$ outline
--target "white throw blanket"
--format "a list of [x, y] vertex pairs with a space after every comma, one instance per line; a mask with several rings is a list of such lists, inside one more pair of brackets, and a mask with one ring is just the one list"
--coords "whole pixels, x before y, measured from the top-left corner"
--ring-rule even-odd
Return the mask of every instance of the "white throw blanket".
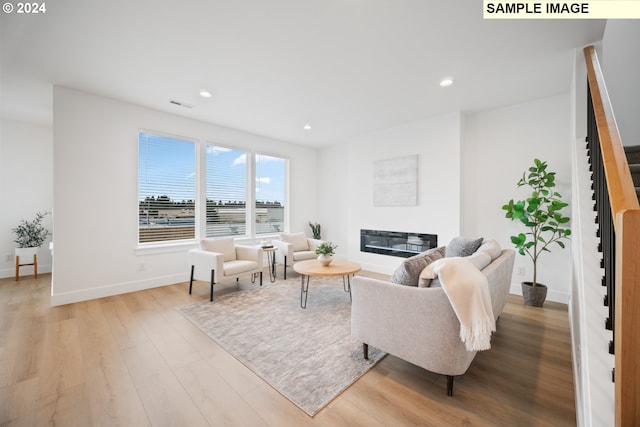
[[460, 257], [451, 257], [449, 258], [442, 258], [428, 265], [423, 273], [428, 277], [432, 278], [439, 277], [442, 287], [450, 302], [460, 322], [460, 338], [466, 347], [467, 351], [477, 351], [490, 349], [490, 341], [491, 335], [496, 329], [487, 279], [478, 269], [475, 265], [468, 260]]

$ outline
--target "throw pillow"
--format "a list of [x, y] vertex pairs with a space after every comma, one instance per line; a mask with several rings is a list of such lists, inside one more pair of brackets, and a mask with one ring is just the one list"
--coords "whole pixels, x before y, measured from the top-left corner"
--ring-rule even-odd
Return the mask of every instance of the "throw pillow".
[[456, 237], [446, 246], [445, 253], [445, 257], [465, 257], [470, 255], [474, 253], [480, 246], [484, 238], [474, 238]]
[[203, 239], [201, 242], [201, 247], [206, 251], [222, 253], [224, 256], [224, 261], [227, 262], [236, 260], [236, 255], [234, 239], [232, 236], [228, 238], [216, 239]]
[[[441, 286], [439, 279], [432, 267], [436, 264], [430, 264], [422, 270], [419, 276], [418, 287], [424, 288], [427, 287], [437, 287]], [[473, 264], [480, 271], [490, 264], [492, 260], [488, 253], [479, 251], [465, 258]]]
[[281, 236], [281, 240], [285, 242], [293, 244], [293, 252], [302, 251], [308, 251], [309, 249], [308, 241], [304, 233], [300, 232], [301, 233], [283, 233]]
[[478, 248], [477, 252], [487, 252], [490, 256], [492, 261], [499, 257], [502, 252], [502, 250], [498, 242], [494, 239], [489, 239], [485, 238], [482, 243], [480, 247]]
[[437, 248], [434, 248], [404, 260], [400, 266], [396, 269], [391, 278], [391, 282], [394, 283], [409, 286], [418, 286], [419, 275], [425, 267], [434, 261], [443, 257], [444, 255], [444, 247]]

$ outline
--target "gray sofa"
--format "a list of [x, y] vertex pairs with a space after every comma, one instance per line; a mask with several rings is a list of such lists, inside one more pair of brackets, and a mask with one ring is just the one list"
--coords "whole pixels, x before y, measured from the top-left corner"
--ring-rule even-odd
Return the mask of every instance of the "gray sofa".
[[[447, 376], [447, 395], [452, 396], [454, 377], [465, 373], [476, 355], [476, 351], [468, 352], [460, 338], [460, 324], [442, 287], [436, 284], [429, 287], [405, 286], [371, 278], [356, 276], [352, 282], [352, 316], [351, 333], [354, 338], [363, 343], [364, 358], [368, 358], [368, 345], [372, 346], [435, 373]], [[498, 319], [506, 304], [510, 287], [515, 254], [512, 249], [498, 251], [487, 266], [480, 270], [488, 280], [494, 317]]]

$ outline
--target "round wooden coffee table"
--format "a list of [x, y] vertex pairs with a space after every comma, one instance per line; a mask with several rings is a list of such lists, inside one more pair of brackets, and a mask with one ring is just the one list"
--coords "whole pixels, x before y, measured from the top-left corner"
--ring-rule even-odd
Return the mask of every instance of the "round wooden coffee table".
[[[329, 266], [324, 266], [316, 259], [301, 261], [294, 264], [293, 269], [301, 275], [301, 308], [306, 309], [309, 284], [309, 280], [311, 276], [343, 276], [343, 288], [345, 292], [348, 292], [351, 300], [350, 276], [361, 270], [360, 264], [348, 261], [334, 259]], [[305, 283], [306, 276], [306, 285]]]

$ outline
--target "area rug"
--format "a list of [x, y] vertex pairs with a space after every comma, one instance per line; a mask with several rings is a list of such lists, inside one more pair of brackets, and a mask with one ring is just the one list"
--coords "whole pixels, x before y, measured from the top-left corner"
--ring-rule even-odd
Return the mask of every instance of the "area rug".
[[341, 278], [311, 278], [306, 309], [300, 308], [300, 280], [298, 276], [285, 281], [280, 280], [256, 289], [241, 291], [216, 298], [214, 302], [204, 301], [179, 307], [178, 311], [241, 362], [310, 416], [317, 413], [386, 355], [370, 346], [368, 361], [363, 358], [362, 343], [353, 340], [350, 335], [351, 305], [348, 293], [344, 292]]

